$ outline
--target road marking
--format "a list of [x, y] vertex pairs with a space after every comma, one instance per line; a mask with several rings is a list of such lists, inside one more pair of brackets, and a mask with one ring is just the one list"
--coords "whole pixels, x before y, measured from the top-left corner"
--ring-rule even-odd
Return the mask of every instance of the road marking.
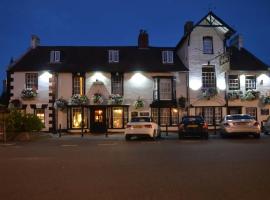
[[61, 147], [77, 147], [79, 145], [68, 144], [66, 145], [61, 145]]
[[116, 143], [102, 143], [98, 144], [98, 146], [113, 146], [118, 144]]

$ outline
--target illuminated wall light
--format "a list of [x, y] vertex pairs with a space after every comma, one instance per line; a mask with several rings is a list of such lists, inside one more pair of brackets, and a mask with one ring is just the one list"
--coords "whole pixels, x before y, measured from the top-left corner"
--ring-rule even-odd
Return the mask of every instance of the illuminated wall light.
[[227, 89], [226, 88], [226, 85], [225, 78], [218, 78], [217, 83], [217, 85], [218, 89], [223, 90]]
[[92, 83], [93, 82], [98, 81], [105, 82], [107, 78], [100, 72], [95, 72], [93, 76], [91, 78]]
[[173, 112], [176, 113], [179, 111], [177, 109], [173, 109]]
[[270, 79], [269, 76], [268, 76], [265, 74], [260, 74], [262, 75], [258, 76], [258, 81], [260, 84], [261, 85], [265, 85], [270, 83]]
[[201, 79], [193, 77], [193, 79], [192, 77], [189, 82], [189, 86], [192, 90], [196, 90], [195, 91], [200, 89], [202, 87], [202, 83]]
[[49, 82], [49, 78], [53, 77], [52, 76], [52, 74], [47, 71], [44, 72], [44, 73], [39, 76], [40, 81], [45, 82]]
[[146, 83], [148, 79], [143, 74], [139, 72], [136, 73], [132, 76], [130, 80], [133, 85], [137, 87], [144, 86]]

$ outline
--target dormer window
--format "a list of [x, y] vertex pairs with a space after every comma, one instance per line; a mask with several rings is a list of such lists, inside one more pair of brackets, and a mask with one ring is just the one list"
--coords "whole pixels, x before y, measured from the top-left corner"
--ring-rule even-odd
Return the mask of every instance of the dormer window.
[[172, 64], [174, 62], [173, 57], [173, 51], [171, 51], [165, 50], [167, 51], [162, 51], [162, 63], [165, 64]]
[[51, 51], [50, 54], [50, 62], [53, 63], [59, 63], [60, 61], [60, 51]]
[[109, 53], [108, 61], [109, 59], [109, 63], [118, 63], [119, 61], [119, 51], [117, 50], [109, 50], [108, 55]]

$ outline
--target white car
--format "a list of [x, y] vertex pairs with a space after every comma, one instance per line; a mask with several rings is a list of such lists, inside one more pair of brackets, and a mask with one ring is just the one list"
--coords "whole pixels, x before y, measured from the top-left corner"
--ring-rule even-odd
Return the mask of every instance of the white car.
[[243, 134], [252, 135], [256, 138], [260, 138], [260, 134], [261, 130], [260, 124], [251, 116], [246, 114], [235, 114], [233, 115], [229, 115], [225, 116], [220, 125], [220, 129], [221, 133], [222, 136], [239, 134]]
[[150, 117], [134, 117], [136, 118], [132, 118], [130, 122], [128, 122], [125, 131], [125, 138], [126, 140], [130, 140], [133, 136], [139, 137], [140, 136], [149, 136], [154, 139], [161, 136], [161, 133], [160, 128], [158, 124], [152, 121]]

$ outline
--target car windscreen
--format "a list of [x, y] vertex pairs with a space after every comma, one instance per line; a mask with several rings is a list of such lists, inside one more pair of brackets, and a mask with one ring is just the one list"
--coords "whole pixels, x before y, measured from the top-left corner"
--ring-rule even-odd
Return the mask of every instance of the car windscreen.
[[226, 119], [229, 120], [247, 120], [254, 119], [254, 118], [248, 115], [230, 115], [232, 116], [227, 116]]
[[182, 119], [182, 123], [186, 124], [187, 123], [193, 122], [197, 123], [201, 123], [204, 122], [203, 118], [198, 116], [199, 117], [193, 116], [195, 117], [183, 117]]
[[151, 122], [151, 119], [148, 117], [135, 117], [137, 118], [133, 118], [132, 117], [131, 122]]

